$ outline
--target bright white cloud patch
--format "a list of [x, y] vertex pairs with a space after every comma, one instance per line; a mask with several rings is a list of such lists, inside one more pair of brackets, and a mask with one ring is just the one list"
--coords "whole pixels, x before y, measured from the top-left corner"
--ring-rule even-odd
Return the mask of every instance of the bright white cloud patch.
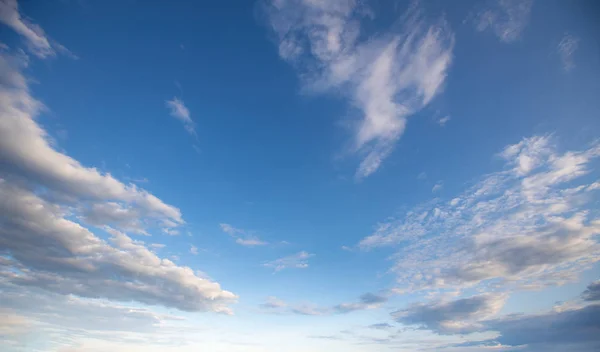
[[367, 40], [362, 38], [361, 22], [370, 12], [363, 3], [351, 0], [317, 1], [284, 0], [268, 2], [265, 6], [271, 28], [277, 37], [280, 56], [297, 68], [307, 89], [316, 92], [332, 91], [344, 93], [352, 104], [360, 110], [363, 116], [356, 124], [353, 150], [361, 156], [362, 160], [356, 174], [357, 179], [367, 177], [378, 169], [404, 131], [407, 118], [428, 104], [441, 90], [451, 62], [454, 37], [447, 24], [441, 20], [432, 24], [425, 22], [415, 5], [405, 14], [402, 28], [384, 33]]
[[170, 115], [175, 118], [181, 121], [184, 125], [184, 127], [188, 133], [194, 135], [196, 134], [194, 121], [191, 119], [191, 115], [189, 109], [185, 105], [183, 101], [177, 97], [173, 97], [175, 98], [166, 101], [166, 105], [169, 110]]
[[[59, 294], [108, 299], [120, 301], [135, 301], [153, 305], [162, 305], [189, 311], [205, 311], [230, 312], [229, 305], [237, 300], [235, 295], [220, 288], [219, 284], [197, 276], [192, 269], [176, 265], [169, 260], [159, 258], [144, 245], [109, 225], [115, 226], [121, 230], [144, 233], [151, 227], [171, 229], [184, 223], [179, 209], [167, 204], [148, 192], [132, 184], [125, 185], [110, 175], [82, 165], [77, 161], [52, 147], [45, 132], [34, 119], [42, 105], [31, 96], [25, 79], [19, 70], [19, 59], [3, 55], [0, 59], [0, 125], [0, 256], [0, 278], [3, 284], [26, 287], [35, 287]], [[80, 218], [106, 231], [110, 236], [109, 241], [104, 241], [73, 218]]]
[[491, 0], [486, 3], [486, 7], [475, 16], [474, 21], [477, 31], [491, 30], [501, 41], [508, 43], [516, 41], [521, 35], [529, 21], [531, 11], [533, 4], [533, 0]]
[[481, 181], [450, 201], [436, 200], [413, 209], [400, 218], [380, 224], [374, 233], [361, 241], [359, 246], [365, 249], [381, 246], [402, 245], [394, 257], [393, 271], [397, 273], [399, 286], [403, 289], [442, 288], [462, 287], [481, 284], [500, 286], [534, 287], [559, 284], [575, 279], [579, 273], [600, 258], [600, 248], [594, 237], [600, 233], [600, 217], [591, 205], [598, 188], [599, 182], [583, 182], [579, 179], [590, 172], [587, 164], [600, 155], [600, 146], [596, 144], [583, 151], [558, 152], [549, 136], [526, 138], [518, 144], [507, 146], [501, 154], [505, 161], [506, 169], [485, 176]]

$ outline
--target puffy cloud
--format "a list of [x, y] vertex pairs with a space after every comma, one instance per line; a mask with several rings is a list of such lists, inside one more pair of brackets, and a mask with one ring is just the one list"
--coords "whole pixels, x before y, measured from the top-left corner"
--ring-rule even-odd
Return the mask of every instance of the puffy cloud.
[[600, 279], [589, 284], [586, 290], [583, 292], [582, 297], [585, 301], [600, 301]]
[[192, 245], [191, 245], [190, 249], [190, 253], [194, 255], [197, 255], [198, 253], [198, 248], [196, 246]]
[[403, 26], [374, 37], [363, 39], [365, 35], [361, 30], [361, 20], [373, 12], [362, 3], [353, 0], [315, 1], [288, 0], [266, 2], [264, 8], [271, 28], [278, 40], [280, 57], [295, 66], [304, 82], [307, 90], [315, 92], [333, 91], [337, 93], [342, 92], [362, 113], [362, 118], [357, 122], [352, 150], [360, 155], [362, 160], [356, 173], [357, 178], [364, 178], [375, 172], [390, 153], [405, 129], [407, 118], [427, 105], [441, 90], [451, 62], [454, 40], [453, 35], [444, 21], [431, 24], [426, 23], [416, 6], [411, 6], [403, 18]]
[[442, 334], [465, 333], [473, 332], [481, 329], [482, 327], [479, 321], [494, 315], [501, 309], [504, 304], [506, 297], [505, 295], [483, 294], [451, 301], [441, 301], [426, 303], [413, 304], [409, 308], [392, 313], [398, 322], [407, 325], [418, 325], [425, 329], [429, 329]]
[[264, 263], [263, 262], [263, 266], [271, 268], [276, 272], [286, 269], [291, 268], [305, 269], [309, 267], [308, 260], [309, 258], [314, 256], [314, 254], [311, 254], [305, 251], [301, 251], [296, 254], [284, 257], [271, 261]]
[[236, 228], [229, 224], [225, 223], [221, 223], [220, 226], [221, 230], [229, 235], [234, 238], [236, 243], [243, 246], [250, 247], [267, 245], [269, 243], [260, 239], [256, 236], [252, 234], [252, 232], [237, 228]]
[[[155, 223], [166, 229], [171, 229], [184, 223], [179, 209], [165, 203], [155, 196], [137, 186], [124, 184], [110, 175], [82, 165], [76, 160], [54, 149], [45, 131], [33, 119], [43, 106], [31, 96], [25, 80], [18, 67], [18, 58], [0, 55], [0, 172], [0, 278], [3, 282], [24, 287], [35, 287], [59, 294], [124, 301], [136, 301], [152, 305], [162, 305], [189, 311], [212, 311], [230, 313], [229, 305], [237, 299], [233, 293], [221, 289], [219, 284], [195, 275], [193, 270], [158, 257], [141, 242], [133, 240], [115, 228], [143, 233], [145, 225]], [[77, 222], [76, 218], [92, 223], [110, 234], [108, 242]]]
[[579, 45], [579, 39], [574, 36], [570, 34], [565, 34], [559, 43], [557, 49], [565, 71], [571, 71], [575, 66], [573, 56]]
[[600, 154], [600, 146], [594, 145], [583, 151], [558, 152], [549, 136], [528, 138], [505, 148], [500, 155], [505, 161], [506, 169], [485, 176], [473, 186], [449, 201], [434, 200], [408, 211], [405, 216], [379, 224], [375, 232], [361, 241], [358, 246], [364, 249], [382, 246], [402, 245], [394, 257], [395, 263], [393, 269], [397, 274], [399, 285], [405, 289], [461, 287], [480, 284], [509, 285], [532, 288], [563, 283], [574, 279], [577, 274], [599, 259], [600, 247], [593, 237], [600, 232], [600, 219], [591, 206], [592, 192], [598, 189], [597, 182], [575, 185], [576, 179], [589, 173], [589, 163]]
[[493, 0], [487, 2], [487, 6], [476, 15], [474, 19], [474, 23], [478, 31], [490, 30], [502, 41], [508, 43], [516, 41], [521, 35], [529, 21], [531, 11], [533, 4], [533, 0]]
[[183, 123], [186, 130], [189, 134], [195, 135], [195, 124], [191, 117], [190, 111], [185, 105], [183, 101], [177, 97], [173, 97], [175, 98], [166, 101], [166, 105], [168, 109], [171, 116], [179, 120]]

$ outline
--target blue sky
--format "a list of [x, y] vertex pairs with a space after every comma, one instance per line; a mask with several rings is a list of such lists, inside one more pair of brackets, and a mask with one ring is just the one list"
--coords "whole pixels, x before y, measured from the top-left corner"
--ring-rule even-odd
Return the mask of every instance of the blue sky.
[[0, 6], [0, 298], [0, 339], [9, 351], [304, 351], [593, 351], [600, 347], [599, 300], [600, 216], [599, 208], [600, 60], [597, 43], [599, 7], [590, 1], [497, 1], [427, 2], [283, 0], [203, 2], [187, 1], [1, 1]]

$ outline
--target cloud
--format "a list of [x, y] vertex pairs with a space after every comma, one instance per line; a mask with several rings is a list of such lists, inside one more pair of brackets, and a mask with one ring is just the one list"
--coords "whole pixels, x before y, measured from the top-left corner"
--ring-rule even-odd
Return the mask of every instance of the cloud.
[[56, 56], [57, 51], [63, 53], [72, 58], [76, 58], [76, 56], [63, 46], [47, 37], [42, 28], [23, 17], [19, 12], [17, 0], [0, 0], [0, 22], [9, 27], [25, 39], [27, 47], [33, 54], [42, 59]]
[[591, 206], [593, 192], [599, 189], [598, 182], [576, 184], [576, 180], [590, 172], [588, 167], [592, 160], [600, 155], [600, 146], [595, 144], [583, 151], [558, 152], [550, 136], [535, 136], [506, 147], [500, 155], [506, 165], [504, 169], [484, 176], [481, 180], [461, 194], [448, 201], [436, 199], [408, 211], [404, 216], [379, 224], [373, 234], [360, 241], [359, 248], [366, 249], [383, 246], [400, 246], [395, 256], [393, 270], [397, 275], [398, 285], [403, 289], [456, 288], [477, 285], [488, 285], [533, 288], [560, 284], [574, 280], [580, 272], [599, 259], [600, 247], [593, 237], [600, 232], [600, 219]]
[[443, 183], [442, 181], [438, 181], [433, 187], [432, 189], [432, 193], [435, 193], [441, 191], [443, 187]]
[[449, 116], [445, 116], [437, 120], [437, 123], [442, 127], [444, 127], [451, 119], [451, 117]]
[[352, 151], [358, 154], [362, 160], [356, 173], [358, 180], [375, 172], [390, 153], [405, 129], [407, 118], [427, 105], [441, 90], [451, 62], [454, 36], [443, 19], [435, 23], [427, 23], [416, 6], [412, 6], [402, 18], [402, 25], [368, 38], [361, 30], [361, 21], [373, 12], [362, 3], [351, 0], [327, 1], [309, 1], [289, 0], [285, 1], [266, 1], [263, 6], [270, 28], [278, 40], [279, 56], [297, 69], [307, 91], [340, 93], [362, 113], [362, 118], [356, 122]]
[[268, 245], [269, 243], [260, 239], [249, 231], [233, 227], [232, 225], [225, 223], [218, 224], [222, 231], [234, 238], [236, 243], [243, 246], [250, 247]]
[[352, 303], [343, 303], [335, 306], [333, 311], [340, 313], [346, 313], [359, 310], [372, 309], [378, 308], [388, 300], [388, 298], [384, 296], [371, 293], [365, 293], [359, 297], [359, 301]]
[[569, 71], [576, 67], [573, 58], [573, 56], [579, 45], [580, 39], [570, 34], [565, 34], [559, 43], [557, 49], [565, 71]]
[[474, 18], [474, 23], [477, 31], [484, 31], [489, 29], [502, 41], [506, 43], [510, 43], [515, 41], [520, 38], [521, 34], [529, 22], [530, 15], [533, 4], [533, 0], [494, 0], [488, 2], [486, 8], [480, 11]]
[[269, 261], [263, 264], [264, 267], [272, 268], [276, 272], [286, 269], [291, 268], [304, 269], [309, 267], [308, 259], [314, 256], [314, 254], [311, 254], [305, 251], [301, 251], [296, 254], [284, 257], [271, 261]]
[[198, 248], [196, 246], [192, 245], [191, 245], [190, 249], [190, 253], [194, 255], [197, 255], [198, 253]]
[[276, 297], [271, 296], [267, 298], [266, 302], [260, 305], [260, 307], [267, 309], [277, 309], [286, 307], [287, 305], [284, 301], [279, 299]]
[[[37, 288], [63, 295], [108, 299], [123, 302], [135, 301], [151, 305], [162, 305], [188, 311], [212, 311], [230, 313], [229, 305], [235, 302], [237, 297], [232, 293], [221, 289], [218, 283], [196, 276], [191, 268], [177, 265], [152, 253], [141, 241], [136, 241], [109, 224], [132, 229], [142, 229], [144, 225], [156, 222], [158, 226], [168, 229], [184, 224], [180, 211], [137, 186], [124, 184], [110, 175], [82, 165], [76, 160], [56, 150], [48, 141], [47, 134], [34, 119], [43, 106], [30, 95], [25, 79], [19, 71], [19, 58], [0, 55], [0, 138], [0, 259], [0, 280], [15, 286]], [[81, 218], [94, 222], [96, 226], [109, 234], [108, 242], [76, 221]], [[140, 219], [136, 222], [133, 213]]]
[[177, 97], [173, 97], [175, 98], [166, 101], [166, 105], [169, 110], [170, 115], [175, 118], [179, 120], [183, 123], [185, 128], [187, 132], [193, 135], [196, 135], [195, 124], [191, 117], [189, 109], [185, 105], [183, 101]]
[[420, 303], [411, 305], [409, 308], [392, 313], [392, 316], [400, 323], [407, 325], [417, 325], [421, 327], [442, 334], [467, 333], [480, 330], [482, 325], [477, 322], [497, 314], [504, 304], [506, 297], [505, 295], [483, 294], [451, 301], [441, 301], [429, 303]]
[[552, 311], [544, 314], [526, 315], [514, 315], [485, 322], [485, 328], [498, 332], [499, 336], [495, 340], [503, 345], [518, 346], [524, 346], [524, 351], [576, 351], [587, 352], [597, 351], [600, 346], [600, 338], [598, 334], [600, 330], [600, 305], [590, 305], [563, 311]]
[[586, 290], [583, 292], [582, 297], [585, 301], [600, 301], [600, 279], [589, 284]]
[[379, 330], [385, 330], [393, 328], [393, 327], [391, 324], [387, 323], [375, 323], [377, 324], [372, 324], [368, 326], [369, 328]]

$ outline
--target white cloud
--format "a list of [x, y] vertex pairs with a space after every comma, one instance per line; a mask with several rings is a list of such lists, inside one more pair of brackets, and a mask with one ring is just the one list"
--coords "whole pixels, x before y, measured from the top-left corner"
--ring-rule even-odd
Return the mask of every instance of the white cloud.
[[268, 296], [266, 302], [260, 305], [262, 308], [269, 309], [278, 309], [286, 307], [287, 305], [284, 301], [279, 299], [276, 297], [270, 296], [269, 298]]
[[192, 245], [191, 245], [190, 249], [190, 253], [194, 255], [197, 255], [198, 253], [198, 248], [196, 246]]
[[573, 56], [579, 45], [580, 39], [570, 34], [565, 34], [559, 43], [557, 49], [565, 71], [569, 71], [576, 67], [575, 66]]
[[432, 189], [432, 193], [435, 193], [441, 191], [443, 187], [443, 183], [442, 181], [438, 181], [433, 187]]
[[576, 179], [589, 173], [588, 164], [600, 154], [600, 146], [595, 145], [585, 150], [559, 153], [548, 136], [527, 138], [515, 145], [508, 146], [501, 154], [506, 163], [506, 169], [486, 175], [481, 181], [449, 201], [434, 200], [408, 211], [405, 216], [379, 224], [375, 232], [361, 241], [358, 246], [365, 249], [381, 246], [401, 245], [394, 258], [395, 263], [392, 269], [396, 273], [399, 286], [403, 289], [449, 288], [476, 285], [488, 285], [528, 288], [559, 284], [573, 280], [578, 274], [600, 258], [600, 247], [592, 237], [600, 233], [600, 218], [591, 205], [596, 183], [574, 185]]
[[261, 246], [269, 244], [269, 243], [260, 239], [249, 231], [233, 227], [232, 225], [225, 223], [218, 224], [222, 231], [226, 233], [232, 237], [235, 238], [235, 242], [240, 245], [248, 247]]
[[307, 90], [318, 92], [332, 91], [337, 93], [342, 92], [364, 115], [356, 125], [352, 150], [360, 155], [362, 160], [356, 173], [358, 179], [367, 177], [378, 169], [384, 159], [390, 154], [405, 128], [407, 118], [428, 104], [441, 90], [451, 62], [454, 40], [453, 35], [444, 21], [431, 24], [426, 23], [415, 5], [402, 17], [404, 26], [367, 39], [361, 31], [361, 21], [370, 11], [364, 4], [350, 0], [326, 1], [290, 1], [273, 1], [264, 6], [272, 30], [278, 38], [280, 56], [297, 68]]
[[451, 119], [451, 117], [449, 116], [445, 116], [437, 120], [437, 123], [442, 127], [444, 127]]
[[[4, 83], [0, 87], [0, 248], [2, 255], [0, 263], [0, 276], [2, 283], [23, 287], [35, 287], [63, 295], [73, 295], [122, 301], [136, 301], [151, 305], [162, 305], [189, 311], [212, 311], [230, 313], [229, 305], [237, 300], [235, 294], [221, 289], [218, 283], [196, 276], [191, 268], [177, 265], [152, 253], [144, 244], [107, 225], [133, 229], [144, 229], [145, 224], [154, 223], [168, 230], [184, 223], [179, 209], [167, 204], [148, 192], [133, 185], [125, 185], [110, 175], [82, 165], [74, 159], [56, 150], [48, 141], [47, 133], [34, 120], [42, 105], [30, 95], [25, 79], [19, 71], [18, 58], [0, 55], [0, 80]], [[90, 220], [110, 234], [109, 242], [104, 240], [75, 220], [80, 218]]]
[[183, 101], [177, 97], [173, 97], [175, 98], [166, 101], [166, 105], [169, 110], [170, 115], [175, 118], [179, 120], [183, 123], [185, 128], [187, 132], [193, 135], [196, 135], [195, 124], [191, 117], [189, 109], [185, 105]]
[[478, 31], [484, 31], [488, 29], [492, 31], [501, 41], [508, 43], [513, 42], [520, 38], [521, 34], [527, 25], [529, 21], [533, 0], [492, 0], [487, 2], [487, 6], [476, 15], [474, 19], [474, 23]]
[[314, 254], [311, 254], [305, 251], [302, 251], [296, 254], [284, 257], [271, 261], [264, 263], [263, 266], [274, 269], [275, 272], [291, 268], [296, 268], [300, 269], [309, 268], [308, 259], [314, 256]]
[[23, 17], [19, 12], [17, 0], [0, 0], [0, 22], [12, 29], [26, 40], [27, 47], [33, 54], [42, 59], [56, 56], [57, 51], [63, 53], [72, 58], [77, 58], [67, 49], [58, 43], [53, 41], [47, 37], [42, 28]]

